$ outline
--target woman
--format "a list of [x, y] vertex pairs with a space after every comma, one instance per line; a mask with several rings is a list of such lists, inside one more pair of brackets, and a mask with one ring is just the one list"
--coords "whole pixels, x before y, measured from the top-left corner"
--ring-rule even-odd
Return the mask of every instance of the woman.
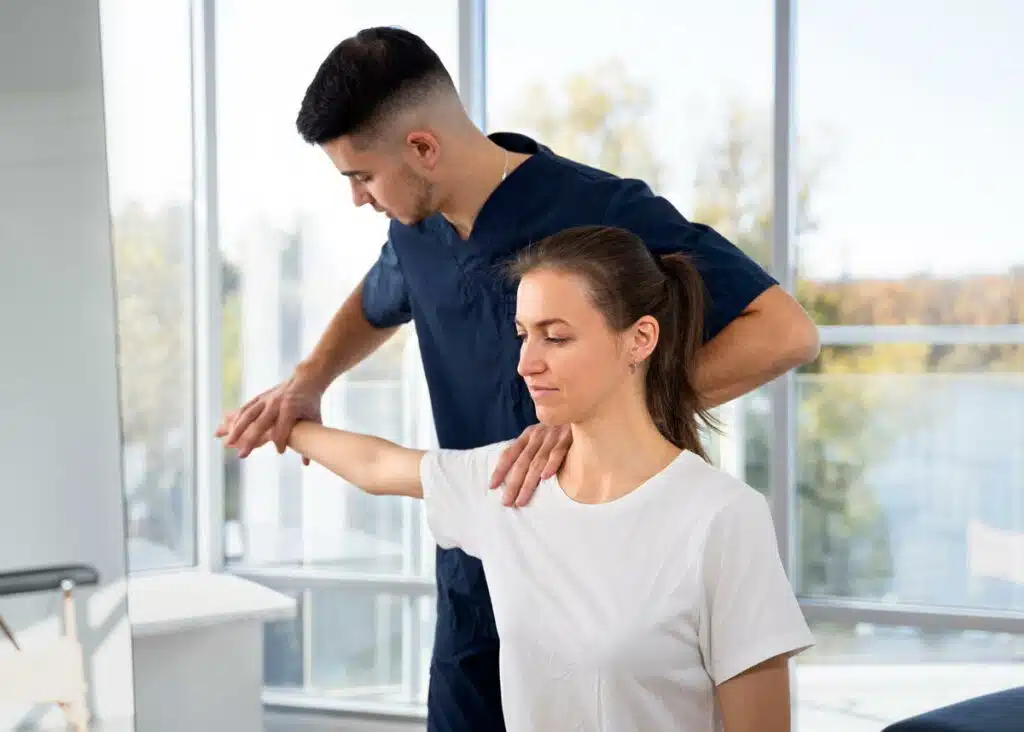
[[814, 643], [780, 563], [769, 508], [760, 493], [708, 464], [699, 439], [699, 422], [706, 419], [693, 384], [695, 356], [702, 340], [704, 304], [700, 277], [684, 257], [670, 256], [658, 261], [632, 233], [605, 227], [583, 227], [559, 233], [523, 252], [511, 267], [518, 282], [516, 326], [522, 340], [519, 373], [527, 381], [540, 422], [572, 425], [572, 446], [558, 474], [543, 482], [526, 508], [506, 509], [488, 481], [504, 443], [467, 451], [406, 449], [381, 439], [300, 422], [293, 430], [289, 445], [369, 493], [425, 498], [428, 521], [439, 546], [459, 547], [483, 561], [500, 638], [503, 711], [509, 732], [587, 730], [778, 732], [790, 729], [788, 657]]

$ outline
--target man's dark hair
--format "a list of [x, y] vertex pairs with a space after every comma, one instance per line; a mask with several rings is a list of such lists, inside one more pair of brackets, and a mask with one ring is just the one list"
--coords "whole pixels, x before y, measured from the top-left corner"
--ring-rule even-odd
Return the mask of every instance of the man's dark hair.
[[305, 93], [296, 122], [297, 131], [308, 144], [322, 144], [346, 135], [373, 135], [382, 122], [396, 111], [422, 101], [433, 91], [440, 87], [455, 91], [454, 83], [437, 54], [417, 35], [401, 29], [389, 27], [374, 27], [359, 31], [336, 46], [322, 63]]

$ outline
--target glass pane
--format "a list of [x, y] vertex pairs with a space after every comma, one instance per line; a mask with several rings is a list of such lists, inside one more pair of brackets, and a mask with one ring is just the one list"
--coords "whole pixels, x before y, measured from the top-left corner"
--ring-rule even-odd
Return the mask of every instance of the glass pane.
[[917, 628], [882, 626], [865, 623], [846, 625], [835, 623], [814, 623], [811, 628], [819, 645], [796, 658], [796, 728], [805, 732], [824, 730], [831, 732], [875, 732], [898, 720], [983, 694], [1024, 685], [1024, 636], [973, 631], [938, 633], [925, 632]]
[[1019, 130], [1024, 129], [1024, 87], [1014, 81], [1024, 77], [1024, 53], [1018, 41], [1024, 7], [1011, 0], [946, 2], [942, 13], [928, 13], [925, 3], [892, 3], [881, 0], [798, 3], [796, 56], [799, 193], [799, 294], [806, 303], [814, 303], [818, 324], [1004, 324], [1024, 321], [1024, 236], [1018, 222], [1019, 172], [1024, 166], [1024, 148], [1019, 141]]
[[[487, 3], [487, 128], [525, 132], [558, 153], [623, 176], [643, 178], [690, 219], [711, 225], [765, 266], [770, 263], [771, 196], [772, 2], [768, 0], [733, 0], [711, 3], [689, 0], [669, 6], [656, 0], [606, 4], [598, 14], [583, 0], [552, 3], [530, 0], [514, 3]], [[707, 432], [706, 443], [714, 463], [763, 491], [768, 491], [767, 444], [758, 437], [770, 429], [770, 402], [766, 391], [756, 392], [716, 410], [723, 433]], [[701, 27], [680, 45], [678, 27]], [[621, 31], [644, 23], [643, 34]], [[615, 38], [615, 44], [593, 43], [595, 38]], [[523, 53], [522, 38], [530, 38], [530, 53]], [[729, 39], [728, 53], [723, 53], [722, 39]]]
[[192, 371], [192, 216], [190, 16], [188, 2], [165, 0], [142, 4], [128, 0], [104, 0], [101, 4], [105, 107], [119, 323], [119, 347], [129, 565], [132, 572], [195, 563]]
[[[620, 175], [644, 179], [690, 219], [711, 225], [764, 264], [770, 263], [772, 44], [772, 0], [687, 0], [673, 4], [652, 0], [604, 4], [599, 13], [585, 0], [560, 1], [524, 0], [487, 3], [487, 117], [489, 129], [526, 132], [558, 153]], [[681, 43], [680, 28], [701, 29], [686, 33]], [[529, 52], [524, 52], [523, 39], [529, 39]]]
[[718, 422], [719, 431], [707, 430], [705, 443], [712, 465], [740, 478], [765, 495], [769, 495], [771, 487], [771, 397], [769, 388], [763, 387], [721, 406], [713, 411]]
[[432, 597], [408, 597], [383, 594], [368, 586], [364, 589], [309, 590], [297, 595], [301, 605], [295, 619], [269, 624], [265, 632], [265, 679], [268, 687], [298, 691], [314, 697], [340, 699], [353, 698], [397, 705], [425, 705], [430, 655], [434, 635], [435, 601]]
[[797, 582], [801, 595], [867, 598], [883, 602], [1024, 610], [1024, 452], [1024, 346], [894, 344], [825, 347], [819, 359], [798, 376], [797, 498], [798, 554]]
[[[436, 50], [457, 82], [457, 3], [453, 0], [426, 4], [403, 0], [373, 3], [303, 0], [284, 6], [276, 1], [227, 0], [217, 3], [218, 135], [223, 270], [224, 410], [231, 409], [288, 377], [296, 363], [309, 353], [331, 318], [377, 257], [386, 237], [387, 220], [371, 211], [354, 209], [348, 185], [320, 150], [303, 142], [295, 130], [295, 118], [304, 92], [323, 59], [341, 40], [370, 25], [400, 25], [421, 35]], [[229, 560], [257, 564], [321, 564], [355, 571], [432, 573], [433, 547], [418, 505], [398, 499], [368, 498], [318, 467], [304, 467], [294, 455], [262, 449], [240, 462], [233, 451], [226, 451], [226, 552]], [[430, 444], [434, 435], [412, 328], [405, 328], [373, 357], [337, 381], [325, 397], [322, 416], [328, 424], [385, 436], [408, 445]]]
[[302, 689], [304, 683], [304, 650], [307, 639], [305, 618], [308, 610], [306, 599], [308, 592], [287, 592], [296, 602], [296, 612], [292, 619], [269, 622], [264, 625], [264, 685], [269, 687]]

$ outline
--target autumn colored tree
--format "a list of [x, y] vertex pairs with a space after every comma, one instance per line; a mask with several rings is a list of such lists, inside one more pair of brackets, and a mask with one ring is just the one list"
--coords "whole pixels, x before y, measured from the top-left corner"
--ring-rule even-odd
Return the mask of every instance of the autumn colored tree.
[[[883, 431], [874, 429], [876, 399], [855, 379], [830, 376], [844, 374], [865, 355], [828, 351], [801, 378], [798, 444], [798, 510], [800, 542], [800, 575], [804, 591], [846, 595], [882, 591], [891, 571], [884, 517], [864, 481], [865, 468], [880, 458], [885, 441]], [[626, 74], [620, 64], [608, 63], [590, 73], [575, 75], [556, 91], [540, 86], [532, 88], [519, 111], [519, 121], [558, 153], [622, 176], [643, 178], [657, 191], [665, 165], [658, 156], [672, 156], [670, 147], [655, 151], [644, 133], [643, 120], [651, 106], [651, 92]], [[770, 264], [772, 210], [770, 130], [764, 116], [737, 104], [726, 111], [719, 135], [709, 141], [695, 176], [695, 210], [687, 215], [694, 220], [711, 225], [763, 265]], [[769, 423], [752, 415], [747, 421], [748, 481], [763, 487], [770, 459]], [[800, 233], [813, 229], [812, 202], [818, 168], [802, 173], [797, 196], [797, 226]], [[805, 304], [818, 321], [832, 317], [830, 310], [841, 306], [829, 292], [816, 293]]]

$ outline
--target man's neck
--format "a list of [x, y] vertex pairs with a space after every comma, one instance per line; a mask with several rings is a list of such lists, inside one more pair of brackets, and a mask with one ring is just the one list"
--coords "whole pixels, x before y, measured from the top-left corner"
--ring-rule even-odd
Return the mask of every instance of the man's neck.
[[477, 217], [484, 204], [509, 173], [529, 156], [508, 152], [481, 134], [465, 146], [450, 162], [454, 175], [451, 181], [449, 193], [441, 203], [440, 212], [453, 226], [461, 238], [466, 239], [470, 236]]

